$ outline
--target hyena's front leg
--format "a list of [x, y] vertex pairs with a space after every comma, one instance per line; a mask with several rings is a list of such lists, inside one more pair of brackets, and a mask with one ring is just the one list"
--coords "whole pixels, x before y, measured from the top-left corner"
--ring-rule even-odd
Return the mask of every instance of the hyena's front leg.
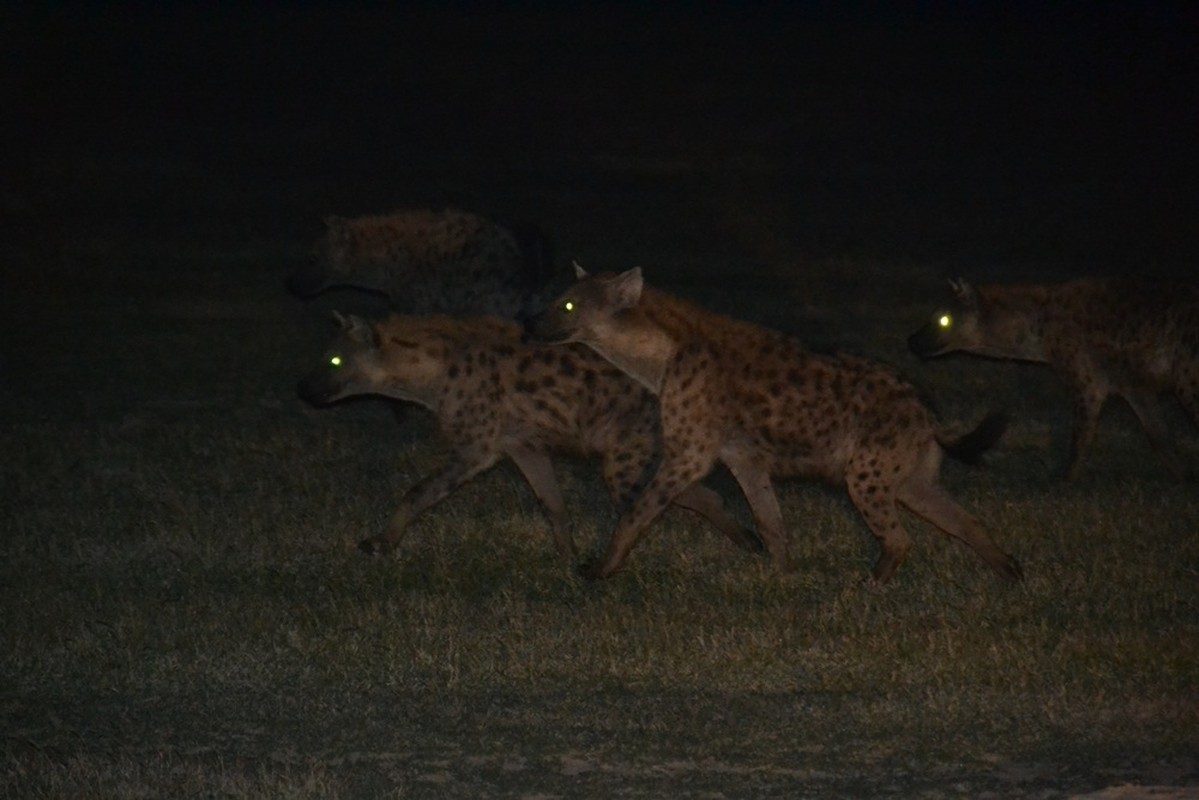
[[639, 493], [630, 508], [622, 514], [603, 558], [597, 561], [589, 561], [580, 566], [579, 572], [582, 577], [593, 580], [604, 579], [610, 576], [622, 566], [629, 553], [646, 530], [677, 497], [706, 475], [710, 470], [713, 462], [709, 460], [706, 465], [698, 460], [675, 460], [665, 459], [644, 490]]
[[[628, 437], [615, 443], [605, 454], [603, 465], [603, 477], [616, 508], [623, 514], [631, 505], [644, 484], [651, 479], [658, 466], [659, 455], [650, 444], [654, 440], [652, 431], [639, 430], [630, 432]], [[756, 553], [764, 551], [763, 542], [754, 532], [744, 527], [727, 511], [723, 500], [718, 493], [707, 487], [697, 483], [680, 493], [674, 500], [675, 505], [689, 510], [703, 517], [739, 548]]]
[[468, 481], [495, 464], [499, 455], [480, 459], [456, 457], [442, 470], [421, 480], [406, 492], [399, 507], [394, 513], [385, 534], [361, 540], [359, 549], [369, 554], [383, 554], [394, 550], [402, 540], [409, 524], [425, 511], [440, 502]]

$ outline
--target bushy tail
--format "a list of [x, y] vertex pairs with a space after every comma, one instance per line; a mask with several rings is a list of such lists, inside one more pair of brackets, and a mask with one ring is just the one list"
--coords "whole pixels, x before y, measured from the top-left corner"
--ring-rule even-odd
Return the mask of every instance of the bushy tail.
[[1007, 429], [1009, 417], [1003, 412], [991, 412], [974, 429], [956, 438], [949, 438], [938, 432], [937, 441], [949, 456], [963, 463], [972, 465], [980, 463], [983, 454], [997, 443]]

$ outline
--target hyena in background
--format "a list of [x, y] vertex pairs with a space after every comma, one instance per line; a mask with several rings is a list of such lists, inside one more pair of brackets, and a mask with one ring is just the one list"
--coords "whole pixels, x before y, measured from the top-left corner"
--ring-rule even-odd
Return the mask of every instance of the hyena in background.
[[1063, 377], [1075, 394], [1072, 439], [1064, 476], [1076, 478], [1084, 455], [1095, 439], [1100, 413], [1109, 395], [1119, 395], [1127, 401], [1168, 467], [1180, 478], [1186, 473], [1171, 446], [1158, 399], [1161, 393], [1172, 392], [1193, 421], [1199, 424], [1199, 290], [1191, 286], [1095, 278], [1054, 285], [986, 285], [976, 287], [964, 281], [951, 281], [954, 302], [909, 338], [910, 349], [924, 359], [957, 351], [988, 357], [1046, 363]]
[[389, 214], [353, 218], [327, 217], [325, 234], [316, 242], [311, 262], [291, 275], [286, 284], [293, 293], [306, 298], [337, 285], [386, 294], [395, 309], [409, 313], [470, 313], [515, 318], [547, 280], [552, 269], [546, 241], [531, 230], [512, 231], [478, 215], [457, 211], [404, 210]]
[[897, 504], [905, 506], [947, 533], [970, 545], [995, 572], [1010, 581], [1022, 577], [1019, 565], [996, 546], [979, 522], [959, 506], [937, 482], [943, 451], [967, 459], [975, 458], [1002, 434], [1003, 421], [995, 417], [956, 442], [938, 428], [912, 386], [881, 365], [853, 357], [814, 355], [796, 340], [759, 326], [712, 313], [685, 301], [644, 286], [639, 268], [614, 276], [590, 277], [577, 267], [580, 280], [528, 326], [532, 337], [547, 342], [580, 342], [588, 345], [659, 396], [664, 455], [655, 475], [621, 519], [604, 560], [591, 566], [590, 576], [602, 579], [618, 569], [641, 535], [671, 499], [703, 478], [718, 460], [727, 466], [749, 501], [761, 535], [779, 569], [791, 569], [781, 512], [770, 481], [775, 475], [817, 477], [845, 487], [883, 550], [872, 574], [879, 584], [888, 582], [913, 546], [900, 520]]
[[[337, 316], [343, 329], [319, 366], [299, 384], [299, 395], [314, 405], [325, 405], [351, 395], [374, 394], [416, 403], [433, 411], [452, 453], [448, 465], [409, 488], [385, 533], [362, 541], [360, 547], [371, 554], [394, 550], [414, 518], [505, 457], [519, 468], [544, 508], [562, 558], [572, 560], [575, 550], [566, 525], [564, 502], [555, 479], [550, 453], [601, 456], [603, 477], [614, 501], [621, 507], [629, 502], [661, 458], [656, 401], [651, 394], [583, 346], [564, 348], [523, 344], [517, 324], [493, 318], [393, 316], [373, 326], [358, 318]], [[676, 504], [700, 514], [743, 549], [762, 551], [762, 542], [725, 512], [720, 496], [698, 484], [674, 500]]]

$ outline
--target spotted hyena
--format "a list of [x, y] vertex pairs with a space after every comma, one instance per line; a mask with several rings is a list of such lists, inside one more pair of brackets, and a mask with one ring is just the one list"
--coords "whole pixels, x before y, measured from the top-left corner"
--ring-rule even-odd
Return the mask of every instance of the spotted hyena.
[[514, 318], [545, 280], [550, 269], [548, 250], [544, 238], [529, 230], [512, 231], [478, 215], [457, 211], [405, 210], [389, 214], [353, 218], [327, 217], [325, 234], [316, 243], [311, 261], [291, 275], [286, 285], [295, 294], [306, 297], [338, 285], [383, 293], [397, 310], [409, 313], [473, 313]]
[[880, 584], [889, 581], [913, 545], [901, 522], [896, 504], [903, 505], [973, 548], [996, 573], [1011, 581], [1022, 577], [1019, 565], [995, 545], [978, 521], [959, 506], [937, 482], [943, 450], [967, 458], [976, 457], [1002, 433], [1002, 422], [995, 419], [956, 441], [941, 431], [913, 388], [884, 366], [854, 357], [814, 355], [792, 338], [753, 324], [714, 314], [680, 299], [644, 286], [640, 269], [592, 278], [579, 268], [580, 281], [528, 324], [531, 337], [549, 342], [580, 342], [588, 345], [659, 396], [664, 455], [657, 472], [619, 523], [605, 558], [587, 571], [592, 577], [604, 578], [619, 568], [633, 546], [670, 499], [704, 477], [718, 460], [726, 465], [748, 498], [760, 533], [779, 569], [790, 570], [786, 536], [771, 477], [808, 476], [843, 485], [883, 549], [872, 575]]
[[1064, 475], [1076, 478], [1084, 455], [1095, 439], [1100, 412], [1110, 394], [1126, 399], [1169, 468], [1180, 476], [1185, 472], [1171, 446], [1159, 403], [1161, 393], [1173, 393], [1194, 422], [1199, 423], [1199, 289], [1185, 285], [1093, 278], [1052, 285], [972, 285], [964, 280], [950, 281], [954, 301], [908, 339], [912, 352], [927, 358], [957, 351], [988, 357], [1046, 363], [1062, 376], [1075, 394], [1072, 440]]
[[[359, 547], [373, 554], [396, 548], [410, 523], [421, 513], [506, 457], [520, 469], [547, 513], [557, 547], [564, 560], [574, 557], [574, 548], [566, 527], [564, 505], [549, 456], [555, 452], [601, 456], [604, 479], [615, 502], [623, 507], [646, 479], [661, 456], [655, 397], [584, 347], [559, 348], [522, 343], [518, 325], [495, 318], [396, 315], [373, 325], [358, 318], [337, 316], [342, 329], [323, 361], [299, 386], [299, 395], [316, 406], [354, 395], [373, 394], [413, 402], [433, 411], [451, 451], [450, 463], [408, 490], [384, 534], [363, 540]], [[749, 550], [763, 550], [761, 541], [726, 512], [718, 494], [698, 484], [675, 499], [676, 504], [701, 514], [738, 545]]]

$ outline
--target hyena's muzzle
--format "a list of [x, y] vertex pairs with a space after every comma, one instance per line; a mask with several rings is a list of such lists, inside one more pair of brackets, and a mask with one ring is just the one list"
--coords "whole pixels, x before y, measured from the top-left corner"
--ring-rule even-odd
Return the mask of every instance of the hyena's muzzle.
[[928, 359], [945, 353], [949, 348], [943, 333], [943, 326], [934, 320], [919, 329], [908, 337], [909, 350], [922, 359]]
[[561, 316], [553, 308], [523, 317], [522, 343], [532, 342], [542, 344], [563, 344], [573, 340], [574, 331], [563, 323]]
[[297, 387], [297, 393], [301, 399], [314, 406], [326, 406], [348, 395], [350, 388], [339, 373], [338, 368], [330, 366], [316, 369], [300, 381]]

